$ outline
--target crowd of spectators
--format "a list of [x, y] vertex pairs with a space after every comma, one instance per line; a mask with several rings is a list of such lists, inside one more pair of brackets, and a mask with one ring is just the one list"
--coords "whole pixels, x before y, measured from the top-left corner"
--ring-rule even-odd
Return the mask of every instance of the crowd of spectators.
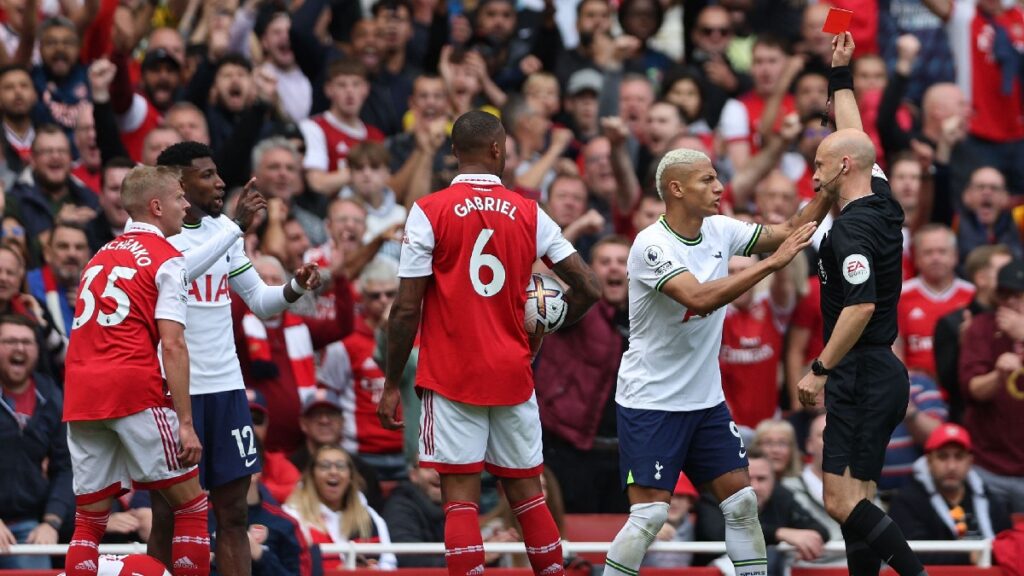
[[[227, 209], [251, 176], [270, 205], [246, 239], [247, 251], [265, 282], [281, 285], [305, 261], [319, 264], [325, 287], [276, 318], [260, 319], [234, 298], [234, 333], [250, 399], [263, 468], [249, 494], [252, 554], [257, 574], [303, 574], [340, 564], [317, 545], [350, 540], [412, 542], [444, 540], [439, 478], [416, 463], [416, 351], [407, 367], [403, 397], [405, 433], [382, 429], [374, 412], [383, 387], [384, 326], [398, 287], [397, 266], [405, 217], [415, 200], [447, 186], [456, 172], [449, 135], [455, 117], [474, 108], [499, 115], [508, 131], [504, 185], [541, 203], [602, 281], [603, 298], [580, 322], [547, 337], [533, 368], [544, 434], [547, 498], [555, 514], [626, 512], [627, 503], [618, 481], [614, 392], [619, 361], [629, 342], [627, 258], [636, 231], [657, 223], [664, 208], [653, 187], [653, 172], [665, 151], [683, 147], [706, 151], [725, 186], [722, 212], [750, 221], [782, 223], [814, 195], [814, 151], [827, 134], [830, 37], [821, 31], [828, 5], [803, 0], [0, 0], [0, 315], [0, 544], [66, 542], [73, 522], [69, 457], [60, 416], [63, 361], [83, 266], [102, 245], [123, 231], [127, 218], [118, 193], [126, 172], [176, 142], [191, 139], [211, 146], [219, 173], [206, 176], [228, 191]], [[1024, 382], [1024, 131], [1020, 61], [1024, 48], [1024, 8], [996, 0], [835, 0], [833, 5], [853, 9], [855, 88], [866, 130], [905, 214], [904, 274], [896, 349], [910, 371], [911, 403], [889, 446], [879, 494], [909, 539], [991, 538], [1024, 509]], [[720, 356], [726, 398], [746, 446], [766, 539], [795, 545], [800, 562], [843, 562], [822, 552], [824, 543], [842, 536], [822, 506], [822, 413], [800, 407], [794, 385], [823, 346], [816, 252], [799, 259], [729, 306]], [[681, 478], [661, 540], [722, 539], [722, 521], [716, 502]], [[110, 542], [147, 540], [151, 521], [146, 493], [121, 497], [107, 529]], [[496, 484], [484, 481], [482, 528], [488, 542], [519, 539], [514, 518], [500, 507]], [[443, 565], [443, 556], [384, 556], [359, 559], [379, 567]], [[652, 566], [717, 561], [685, 554], [651, 554]], [[0, 568], [49, 566], [50, 558], [0, 556]], [[516, 557], [488, 556], [492, 565], [516, 565]], [[752, 265], [753, 258], [734, 258], [730, 272]], [[970, 562], [962, 555], [944, 555], [929, 562]], [[192, 288], [221, 296], [228, 286]]]

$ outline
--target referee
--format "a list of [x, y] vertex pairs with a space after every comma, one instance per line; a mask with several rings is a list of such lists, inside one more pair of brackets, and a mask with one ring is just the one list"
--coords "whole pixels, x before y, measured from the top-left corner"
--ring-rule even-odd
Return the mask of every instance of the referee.
[[901, 268], [903, 211], [892, 196], [888, 182], [875, 163], [875, 147], [862, 129], [849, 65], [854, 49], [853, 36], [847, 32], [834, 38], [830, 91], [833, 95], [837, 131], [823, 141], [816, 152], [814, 183], [839, 197], [840, 214], [820, 246], [818, 271], [821, 283], [821, 304], [826, 344], [810, 373], [797, 384], [801, 404], [812, 407], [827, 384], [825, 399], [827, 422], [824, 434], [824, 503], [828, 514], [840, 524], [845, 540], [849, 571], [852, 576], [877, 576], [883, 559], [902, 576], [918, 576], [926, 573], [896, 523], [872, 502], [883, 463], [885, 450], [893, 429], [903, 420], [909, 397], [909, 381], [905, 367], [891, 350], [897, 331], [896, 309], [901, 290]]

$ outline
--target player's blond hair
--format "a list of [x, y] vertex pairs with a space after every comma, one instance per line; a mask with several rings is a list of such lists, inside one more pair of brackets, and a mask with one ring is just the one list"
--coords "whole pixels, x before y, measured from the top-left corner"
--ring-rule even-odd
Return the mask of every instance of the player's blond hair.
[[308, 533], [310, 527], [327, 533], [327, 529], [320, 510], [321, 501], [315, 485], [314, 472], [318, 458], [328, 452], [338, 452], [343, 455], [350, 472], [350, 483], [342, 497], [340, 516], [340, 532], [346, 539], [369, 538], [373, 534], [373, 522], [366, 507], [360, 498], [360, 491], [364, 486], [364, 481], [356, 469], [353, 460], [348, 452], [337, 446], [329, 445], [320, 445], [313, 453], [302, 475], [300, 483], [288, 498], [287, 504], [296, 509], [299, 515], [303, 531]]
[[145, 216], [149, 200], [165, 192], [168, 187], [176, 188], [181, 186], [181, 175], [178, 169], [165, 166], [136, 166], [129, 171], [123, 181], [121, 191], [121, 199], [123, 207], [134, 220]]
[[667, 151], [658, 164], [655, 179], [656, 190], [660, 198], [664, 201], [664, 191], [663, 176], [666, 170], [671, 167], [677, 165], [690, 165], [705, 161], [710, 162], [710, 158], [705, 153], [698, 150], [683, 148]]

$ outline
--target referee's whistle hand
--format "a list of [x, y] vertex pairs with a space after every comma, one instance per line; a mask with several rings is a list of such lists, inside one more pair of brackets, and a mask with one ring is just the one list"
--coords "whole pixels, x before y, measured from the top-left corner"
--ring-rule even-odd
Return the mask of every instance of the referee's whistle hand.
[[180, 443], [181, 448], [177, 456], [181, 468], [186, 468], [194, 466], [198, 464], [201, 458], [202, 452], [202, 446], [192, 426], [181, 426], [179, 430]]
[[826, 376], [817, 376], [809, 371], [800, 381], [797, 386], [799, 400], [802, 405], [809, 408], [817, 406], [826, 380]]
[[386, 383], [384, 391], [378, 404], [377, 414], [381, 424], [385, 429], [392, 430], [400, 430], [404, 428], [404, 422], [398, 419], [398, 408], [400, 404], [401, 397], [400, 392], [397, 386], [388, 386]]

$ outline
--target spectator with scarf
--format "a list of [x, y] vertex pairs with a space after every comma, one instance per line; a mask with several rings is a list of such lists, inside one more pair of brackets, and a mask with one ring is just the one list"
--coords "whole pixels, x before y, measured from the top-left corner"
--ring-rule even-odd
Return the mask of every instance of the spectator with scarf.
[[[328, 321], [299, 316], [287, 310], [269, 319], [260, 319], [251, 312], [240, 298], [232, 298], [232, 313], [236, 344], [246, 386], [262, 391], [272, 409], [266, 447], [268, 451], [294, 451], [303, 441], [303, 435], [299, 426], [300, 404], [303, 396], [316, 389], [316, 376], [313, 352], [351, 333], [353, 324], [353, 309], [351, 291], [348, 281], [343, 277], [334, 277], [336, 320]], [[275, 257], [262, 256], [254, 260], [255, 268], [264, 281], [286, 283], [285, 269]]]

